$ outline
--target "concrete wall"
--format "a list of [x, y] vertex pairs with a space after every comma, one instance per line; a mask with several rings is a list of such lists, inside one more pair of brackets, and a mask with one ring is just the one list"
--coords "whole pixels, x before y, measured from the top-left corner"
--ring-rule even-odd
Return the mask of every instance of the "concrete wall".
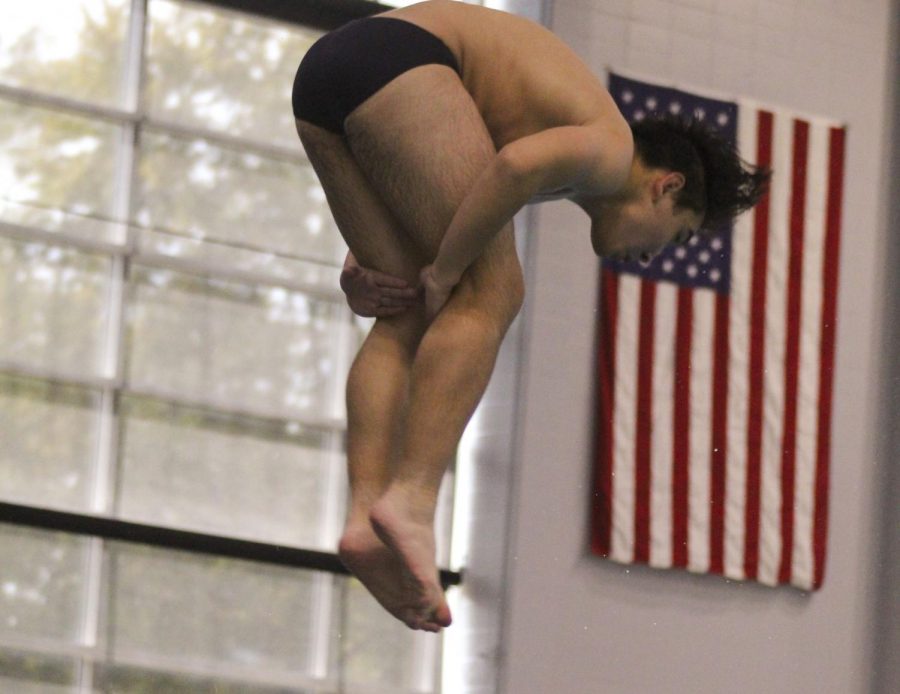
[[[878, 511], [891, 500], [881, 490], [900, 443], [885, 432], [889, 420], [898, 427], [898, 366], [892, 349], [899, 332], [885, 325], [898, 317], [898, 284], [887, 274], [898, 262], [897, 172], [888, 180], [893, 96], [889, 88], [898, 78], [889, 30], [899, 5], [887, 0], [555, 0], [549, 25], [603, 78], [608, 66], [703, 90], [747, 96], [848, 122], [849, 130], [839, 296], [828, 563], [824, 588], [812, 595], [672, 571], [620, 566], [588, 554], [588, 520], [592, 454], [594, 347], [598, 267], [587, 238], [587, 217], [566, 201], [541, 205], [528, 240], [528, 295], [524, 316], [517, 438], [506, 556], [498, 690], [506, 694], [583, 693], [855, 694], [896, 691], [898, 667], [887, 664], [891, 631], [898, 624], [879, 617], [897, 568], [878, 556], [896, 545], [883, 531], [898, 520]], [[876, 678], [872, 663], [878, 654], [883, 671]], [[900, 493], [894, 472], [894, 505]]]

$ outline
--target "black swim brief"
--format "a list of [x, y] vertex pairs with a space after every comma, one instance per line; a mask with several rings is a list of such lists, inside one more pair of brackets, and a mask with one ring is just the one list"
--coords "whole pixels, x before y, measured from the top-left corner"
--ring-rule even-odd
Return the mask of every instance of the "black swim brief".
[[293, 85], [292, 104], [295, 117], [344, 135], [343, 121], [354, 109], [400, 74], [419, 66], [429, 64], [443, 64], [461, 73], [455, 56], [438, 37], [410, 22], [393, 18], [376, 16], [354, 20], [320, 38], [306, 53], [297, 71]]

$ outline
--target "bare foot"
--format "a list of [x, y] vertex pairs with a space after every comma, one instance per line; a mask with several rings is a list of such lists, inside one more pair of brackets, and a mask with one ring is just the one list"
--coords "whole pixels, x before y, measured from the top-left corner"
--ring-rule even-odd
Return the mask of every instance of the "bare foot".
[[416, 517], [413, 506], [401, 493], [390, 490], [373, 505], [370, 514], [370, 520], [376, 534], [393, 552], [400, 561], [400, 580], [399, 585], [402, 589], [405, 604], [413, 606], [418, 619], [445, 627], [451, 624], [451, 614], [438, 578], [438, 573], [435, 561], [435, 543], [433, 521], [433, 512]]
[[376, 599], [387, 611], [413, 629], [420, 629], [432, 632], [439, 632], [441, 625], [432, 619], [423, 619], [419, 616], [422, 611], [414, 597], [410, 599], [409, 591], [405, 588], [402, 565], [397, 555], [380, 540], [370, 524], [347, 525], [339, 545], [339, 556], [342, 562], [363, 584]]

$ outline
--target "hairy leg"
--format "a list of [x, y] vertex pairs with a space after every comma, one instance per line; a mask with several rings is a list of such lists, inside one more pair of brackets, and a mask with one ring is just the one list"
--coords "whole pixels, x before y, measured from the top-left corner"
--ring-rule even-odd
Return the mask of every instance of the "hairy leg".
[[405, 588], [421, 600], [418, 618], [447, 626], [451, 618], [443, 593], [436, 584], [434, 517], [440, 484], [465, 427], [487, 387], [501, 342], [515, 311], [511, 309], [506, 320], [500, 317], [500, 313], [482, 312], [476, 300], [474, 305], [466, 300], [478, 296], [473, 292], [462, 291], [454, 295], [426, 332], [414, 361], [410, 382], [410, 403], [400, 451], [401, 458], [387, 490], [372, 508], [370, 518], [378, 536], [403, 559]]
[[[411, 309], [397, 316], [377, 319], [355, 359], [349, 374], [346, 391], [348, 420], [347, 453], [351, 496], [347, 519], [339, 547], [339, 554], [343, 562], [387, 610], [407, 623], [411, 623], [411, 610], [403, 583], [400, 562], [376, 535], [369, 519], [371, 507], [387, 488], [398, 448], [408, 401], [409, 376], [414, 354], [425, 328], [422, 310]], [[399, 224], [369, 186], [341, 137], [308, 123], [297, 121], [301, 141], [325, 191], [331, 211], [348, 245], [361, 264], [415, 282], [422, 262], [398, 230]], [[439, 625], [425, 622], [418, 626], [435, 632]]]
[[[524, 290], [510, 222], [469, 269], [441, 313], [429, 327], [418, 348], [411, 370], [409, 411], [402, 434], [399, 463], [384, 494], [373, 507], [370, 518], [379, 536], [403, 559], [405, 588], [419, 604], [418, 618], [449, 625], [450, 615], [437, 581], [433, 517], [440, 483], [465, 426], [487, 386], [502, 339], [521, 305]], [[481, 116], [454, 72], [442, 66], [424, 66], [403, 74], [363, 104], [345, 122], [350, 148], [366, 175], [426, 260], [433, 260], [444, 233], [464, 196], [496, 153]]]

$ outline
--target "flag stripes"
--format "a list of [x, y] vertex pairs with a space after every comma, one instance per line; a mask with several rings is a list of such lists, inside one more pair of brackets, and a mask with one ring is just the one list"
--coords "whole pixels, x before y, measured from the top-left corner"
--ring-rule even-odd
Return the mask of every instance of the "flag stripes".
[[[826, 556], [829, 460], [837, 279], [845, 131], [830, 124], [752, 105], [738, 105], [735, 135], [739, 149], [749, 161], [775, 169], [770, 193], [755, 209], [738, 219], [727, 242], [711, 246], [727, 259], [728, 284], [720, 287], [658, 279], [672, 268], [656, 268], [644, 275], [610, 261], [602, 266], [598, 346], [598, 410], [596, 475], [594, 491], [592, 552], [616, 561], [715, 574], [772, 585], [789, 584], [809, 591], [821, 587]], [[625, 101], [639, 99], [643, 87], [657, 90], [651, 95], [661, 110], [686, 94], [615, 78], [610, 91], [621, 88]]]

